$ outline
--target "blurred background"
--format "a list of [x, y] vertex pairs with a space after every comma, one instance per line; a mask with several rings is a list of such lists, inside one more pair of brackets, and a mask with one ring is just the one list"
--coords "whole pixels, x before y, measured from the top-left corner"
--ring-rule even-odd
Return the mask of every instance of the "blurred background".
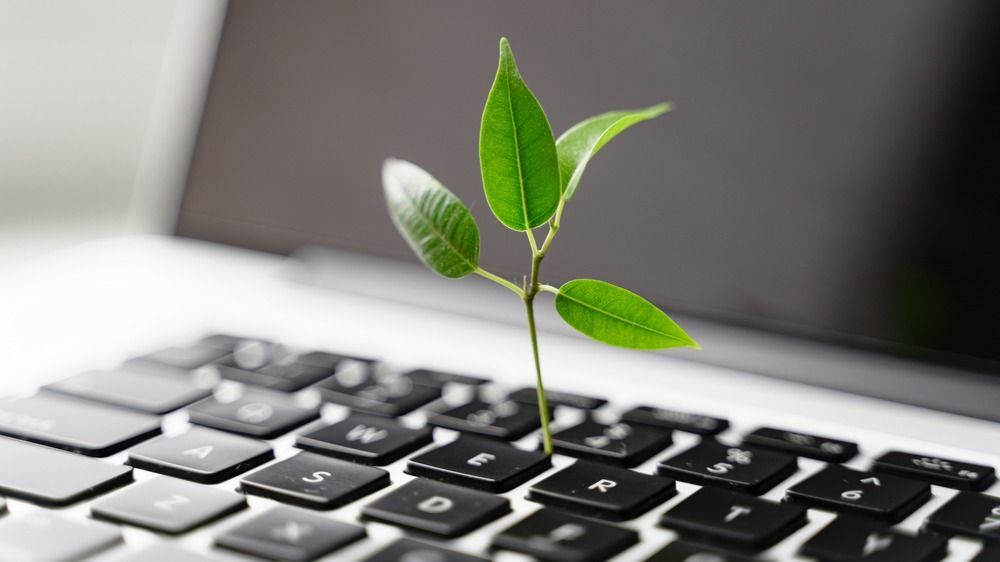
[[199, 66], [198, 49], [215, 54], [210, 32], [224, 10], [192, 10], [188, 0], [70, 2], [1, 0], [0, 25], [0, 268], [81, 240], [138, 232], [166, 232], [284, 254], [306, 245], [324, 245], [411, 259], [382, 209], [378, 167], [386, 155], [410, 159], [428, 169], [469, 204], [483, 230], [485, 266], [516, 276], [526, 264], [525, 241], [496, 224], [482, 198], [476, 151], [479, 117], [495, 68], [498, 37], [509, 36], [525, 78], [546, 109], [556, 135], [581, 119], [600, 112], [672, 101], [676, 110], [621, 136], [592, 162], [546, 268], [548, 282], [589, 275], [623, 284], [677, 311], [786, 332], [917, 353], [1000, 359], [994, 318], [1000, 314], [998, 196], [1000, 5], [989, 1], [893, 0], [875, 3], [770, 1], [753, 3], [674, 1], [468, 3], [460, 1], [299, 2], [291, 4], [246, 0], [230, 4], [216, 57]]

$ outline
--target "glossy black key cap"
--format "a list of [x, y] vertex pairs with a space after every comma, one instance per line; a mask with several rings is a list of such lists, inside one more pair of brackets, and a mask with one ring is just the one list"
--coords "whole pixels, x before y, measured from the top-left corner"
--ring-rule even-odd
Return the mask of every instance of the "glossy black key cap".
[[574, 513], [619, 521], [635, 518], [677, 493], [674, 479], [644, 474], [625, 469], [588, 461], [578, 461], [573, 464], [531, 486], [527, 498], [554, 507], [567, 509]]
[[416, 478], [362, 508], [361, 512], [364, 517], [442, 536], [451, 537], [462, 535], [502, 516], [511, 511], [507, 498], [421, 478]]
[[244, 472], [273, 458], [273, 452], [266, 443], [217, 431], [194, 427], [179, 435], [158, 439], [133, 448], [129, 453], [128, 463], [134, 467], [203, 483], [218, 483]]
[[697, 491], [665, 513], [659, 524], [679, 531], [683, 535], [720, 542], [733, 544], [750, 549], [764, 549], [776, 543], [807, 523], [806, 509], [799, 505], [774, 503], [745, 494], [721, 489], [705, 487]]
[[308, 405], [298, 398], [281, 393], [259, 390], [251, 390], [233, 400], [224, 400], [217, 396], [206, 399], [191, 406], [187, 411], [192, 423], [220, 430], [263, 439], [271, 439], [288, 432], [318, 417], [319, 411], [318, 405]]
[[540, 427], [540, 423], [537, 408], [508, 399], [490, 403], [477, 399], [467, 403], [429, 416], [429, 423], [441, 427], [510, 441], [517, 440]]
[[676, 541], [671, 543], [645, 560], [644, 562], [751, 562], [750, 559], [692, 544], [681, 541]]
[[983, 547], [970, 562], [995, 562], [1000, 560], [1000, 544], [994, 544], [986, 543]]
[[897, 451], [889, 451], [875, 460], [871, 470], [919, 480], [947, 487], [965, 490], [980, 491], [984, 490], [997, 480], [993, 467]]
[[208, 396], [211, 391], [194, 385], [192, 381], [174, 377], [165, 377], [139, 372], [120, 371], [90, 371], [44, 386], [45, 390], [152, 414], [163, 414], [177, 409]]
[[430, 428], [411, 429], [392, 419], [360, 414], [352, 414], [344, 420], [297, 436], [296, 446], [329, 455], [367, 464], [378, 465], [386, 465], [432, 442], [432, 432]]
[[672, 442], [671, 431], [653, 427], [623, 423], [604, 424], [588, 419], [579, 424], [557, 432], [553, 436], [553, 444], [556, 451], [567, 455], [607, 462], [627, 467], [634, 467], [670, 446]]
[[490, 382], [490, 380], [484, 378], [461, 374], [425, 369], [417, 369], [405, 373], [405, 376], [412, 380], [414, 383], [429, 386], [440, 388], [449, 383], [460, 384], [470, 386], [479, 386]]
[[858, 447], [855, 443], [819, 436], [762, 426], [744, 437], [744, 443], [752, 445], [770, 448], [784, 451], [801, 456], [836, 463], [846, 462], [858, 454]]
[[128, 369], [140, 369], [147, 372], [162, 373], [169, 372], [186, 373], [228, 356], [231, 352], [231, 347], [223, 347], [202, 343], [189, 346], [179, 346], [171, 347], [127, 360], [122, 366]]
[[354, 363], [314, 386], [325, 400], [346, 406], [356, 411], [381, 416], [394, 417], [404, 415], [440, 397], [442, 388], [417, 383], [405, 374], [390, 373], [379, 377], [370, 366], [362, 363]]
[[408, 461], [406, 472], [414, 475], [497, 493], [509, 491], [551, 467], [549, 456], [539, 451], [525, 451], [499, 441], [463, 435], [453, 442], [421, 454]]
[[457, 552], [423, 542], [408, 538], [401, 538], [363, 561], [366, 562], [489, 562], [486, 559]]
[[802, 555], [825, 561], [843, 561], [888, 562], [904, 561], [911, 562], [935, 562], [942, 559], [948, 553], [947, 537], [935, 534], [924, 534], [916, 536], [905, 535], [887, 527], [862, 518], [841, 515], [808, 540], [799, 550]]
[[659, 474], [673, 477], [678, 480], [697, 484], [717, 486], [755, 495], [762, 494], [797, 471], [797, 457], [779, 452], [741, 446], [737, 447], [724, 445], [715, 441], [705, 439], [695, 446], [659, 463]]
[[729, 427], [728, 421], [724, 419], [676, 410], [643, 406], [638, 406], [624, 413], [621, 417], [622, 421], [681, 431], [703, 435], [716, 435]]
[[153, 545], [142, 550], [132, 552], [121, 558], [114, 558], [114, 562], [218, 562], [218, 560], [199, 555], [168, 542], [154, 542]]
[[214, 539], [217, 546], [269, 560], [295, 562], [309, 562], [365, 537], [366, 533], [363, 527], [341, 522], [300, 509], [286, 506], [277, 506], [230, 529]]
[[[546, 389], [546, 401], [550, 407], [564, 406], [578, 409], [591, 410], [599, 408], [607, 404], [606, 399], [559, 391]], [[535, 387], [524, 387], [510, 393], [508, 397], [513, 400], [524, 403], [533, 405], [537, 405], [537, 391]]]
[[114, 526], [103, 522], [73, 519], [54, 512], [43, 510], [35, 510], [15, 516], [0, 519], [0, 560], [15, 562], [51, 562], [80, 560], [121, 541], [121, 531]]
[[107, 456], [160, 433], [160, 420], [155, 417], [46, 393], [42, 393], [31, 397], [0, 399], [0, 434], [93, 456]]
[[70, 453], [7, 438], [0, 437], [0, 494], [50, 506], [65, 506], [132, 482], [131, 468], [84, 457]]
[[516, 551], [546, 562], [601, 562], [610, 559], [638, 542], [638, 535], [635, 531], [596, 521], [575, 516], [548, 508], [542, 508], [502, 532], [493, 539], [493, 548]]
[[1000, 498], [984, 494], [962, 491], [957, 494], [947, 503], [929, 516], [925, 523], [925, 529], [947, 535], [960, 535], [981, 539], [989, 542], [1000, 543]]
[[353, 501], [389, 485], [390, 481], [389, 473], [384, 470], [308, 452], [300, 452], [294, 456], [263, 468], [242, 478], [240, 486], [243, 492], [315, 509], [332, 509]]
[[235, 353], [212, 364], [223, 378], [283, 392], [293, 392], [323, 380], [333, 375], [337, 366], [352, 357], [322, 352], [313, 352], [302, 355], [295, 354], [282, 347], [260, 342], [251, 342], [242, 347], [238, 345]]
[[179, 534], [246, 507], [246, 501], [243, 495], [236, 493], [172, 478], [160, 476], [125, 488], [95, 502], [90, 508], [93, 516], [170, 534]]
[[787, 493], [787, 499], [818, 507], [853, 513], [892, 522], [899, 522], [931, 497], [930, 487], [925, 483], [889, 475], [875, 474], [853, 470], [839, 465], [829, 465], [818, 473], [792, 486]]

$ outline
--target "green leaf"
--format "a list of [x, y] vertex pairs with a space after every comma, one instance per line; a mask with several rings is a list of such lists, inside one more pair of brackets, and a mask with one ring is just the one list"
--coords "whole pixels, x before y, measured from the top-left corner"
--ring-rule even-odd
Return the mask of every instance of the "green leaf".
[[700, 350], [699, 345], [662, 311], [645, 299], [627, 290], [602, 281], [585, 279], [569, 281], [560, 287], [555, 302], [558, 313], [568, 324], [589, 337], [611, 345], [636, 349], [656, 349], [674, 347], [692, 347]]
[[613, 111], [586, 119], [568, 130], [556, 141], [562, 184], [561, 186], [564, 198], [568, 200], [574, 195], [587, 164], [610, 140], [633, 125], [656, 117], [670, 110], [672, 106], [666, 102], [645, 109]]
[[507, 40], [503, 38], [500, 42], [500, 58], [495, 80], [489, 93], [483, 113], [479, 143], [479, 153], [484, 190], [490, 207], [498, 219], [511, 230], [523, 231], [542, 225], [554, 214], [561, 197], [558, 160], [552, 131], [542, 108], [521, 77]]
[[382, 178], [385, 197], [390, 216], [396, 227], [413, 250], [426, 266], [445, 277], [458, 278], [470, 274], [477, 268], [480, 243], [479, 230], [473, 217], [464, 204], [452, 193], [434, 178], [416, 165], [403, 160], [387, 159], [382, 167]]

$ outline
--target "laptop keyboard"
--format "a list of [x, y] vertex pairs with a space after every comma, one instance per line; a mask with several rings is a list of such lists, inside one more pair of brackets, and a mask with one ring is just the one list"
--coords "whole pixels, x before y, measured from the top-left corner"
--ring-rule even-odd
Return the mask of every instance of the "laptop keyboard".
[[[119, 370], [85, 372], [45, 386], [35, 396], [0, 399], [0, 552], [0, 560], [355, 560], [407, 562], [479, 561], [504, 557], [565, 561], [644, 560], [651, 562], [716, 562], [794, 558], [801, 560], [930, 561], [943, 560], [960, 544], [978, 562], [1000, 559], [1000, 499], [983, 493], [996, 481], [994, 467], [916, 452], [867, 450], [864, 444], [777, 427], [759, 427], [732, 439], [729, 420], [657, 405], [608, 404], [605, 399], [550, 390], [555, 426], [553, 459], [538, 451], [537, 399], [533, 387], [504, 391], [485, 377], [423, 369], [399, 372], [372, 358], [316, 351], [303, 352], [275, 343], [218, 335], [128, 360]], [[171, 539], [205, 529], [211, 532], [211, 547], [193, 550]], [[140, 547], [130, 544], [128, 529], [151, 530], [158, 541]], [[483, 549], [472, 550], [453, 538], [484, 534]], [[672, 530], [671, 538], [642, 548], [653, 529]], [[381, 524], [400, 530], [390, 540], [373, 531]], [[935, 509], [919, 511], [935, 496], [950, 497]]]

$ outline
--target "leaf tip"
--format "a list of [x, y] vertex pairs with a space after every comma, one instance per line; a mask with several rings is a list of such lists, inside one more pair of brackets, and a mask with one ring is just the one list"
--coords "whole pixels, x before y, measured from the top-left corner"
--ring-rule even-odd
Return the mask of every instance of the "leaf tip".
[[663, 102], [650, 107], [647, 111], [650, 118], [654, 118], [672, 110], [673, 108], [673, 103], [669, 102]]

